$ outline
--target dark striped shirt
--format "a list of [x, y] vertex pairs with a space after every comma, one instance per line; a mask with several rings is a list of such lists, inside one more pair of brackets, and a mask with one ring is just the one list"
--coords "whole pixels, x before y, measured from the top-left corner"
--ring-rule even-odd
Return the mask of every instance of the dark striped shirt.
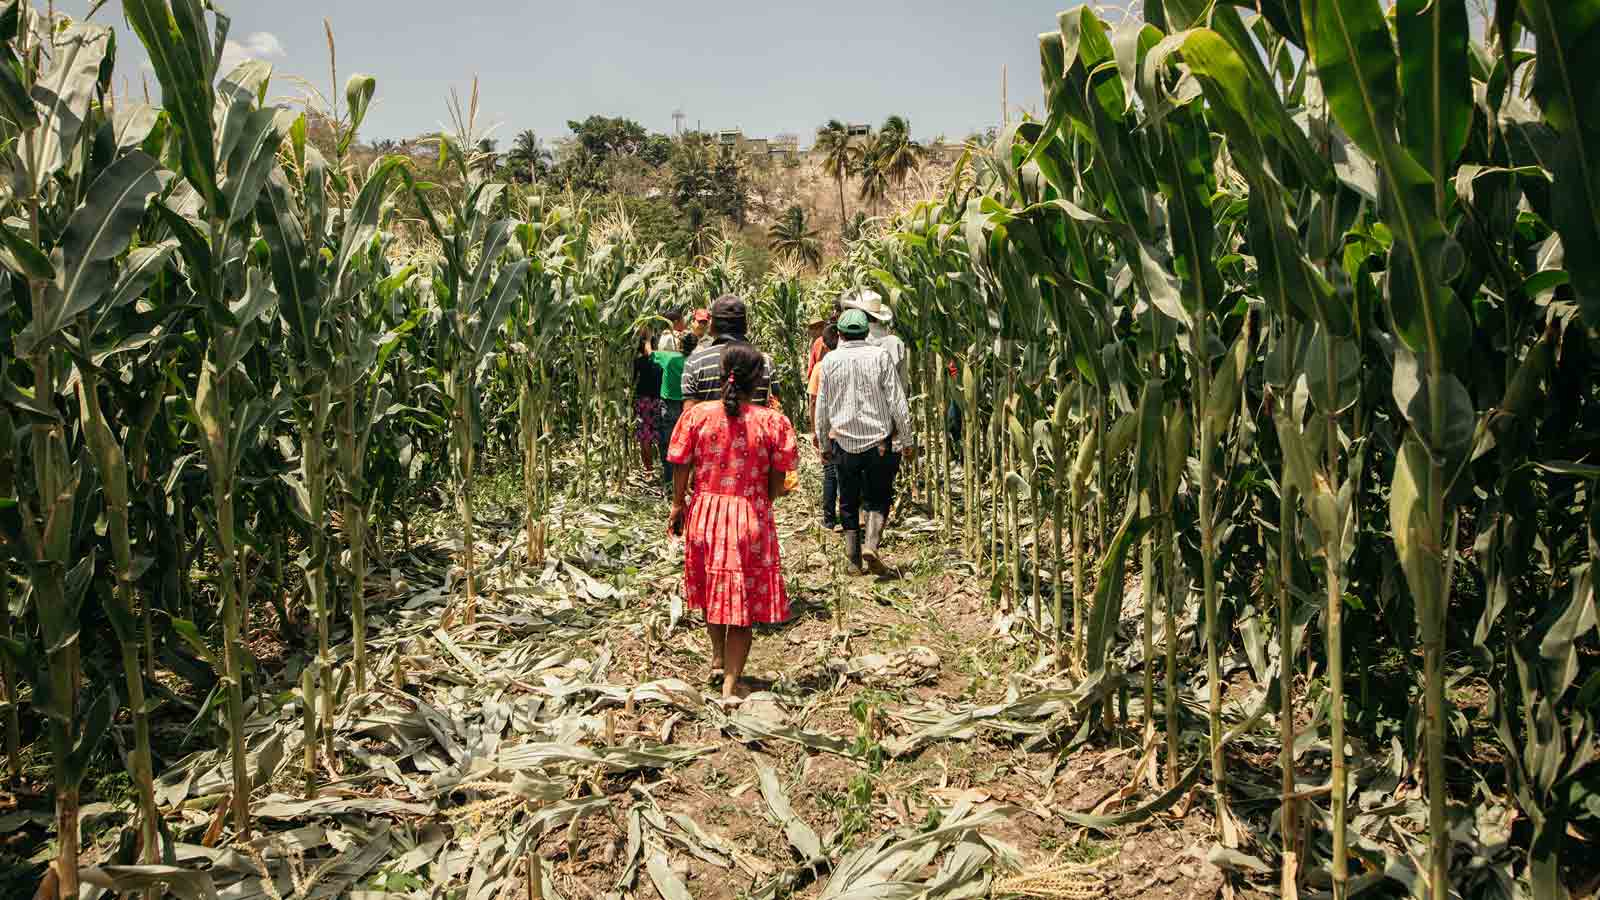
[[[682, 377], [682, 400], [687, 401], [711, 401], [720, 399], [726, 378], [722, 369], [722, 353], [734, 340], [726, 337], [720, 337], [711, 342], [699, 345], [684, 363]], [[768, 403], [772, 370], [772, 363], [769, 355], [763, 354], [765, 362], [752, 402], [759, 406]]]

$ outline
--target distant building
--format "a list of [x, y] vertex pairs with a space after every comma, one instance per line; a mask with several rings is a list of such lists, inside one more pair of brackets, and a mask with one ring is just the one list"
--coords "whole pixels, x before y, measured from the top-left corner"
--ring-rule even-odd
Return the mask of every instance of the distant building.
[[963, 144], [957, 143], [951, 143], [942, 139], [937, 139], [925, 146], [926, 153], [929, 160], [948, 165], [953, 164], [959, 159], [965, 148]]
[[718, 147], [727, 149], [748, 159], [797, 159], [800, 153], [798, 135], [790, 133], [781, 134], [771, 138], [746, 136], [741, 129], [722, 129], [713, 135]]
[[[716, 145], [749, 160], [767, 159], [781, 162], [796, 161], [815, 152], [815, 147], [801, 149], [799, 134], [783, 133], [768, 137], [747, 136], [739, 127], [712, 132], [712, 139]], [[955, 163], [965, 149], [965, 144], [949, 142], [941, 138], [924, 145], [929, 160], [947, 165]], [[871, 139], [872, 127], [864, 123], [852, 123], [846, 126], [848, 134], [854, 139]]]

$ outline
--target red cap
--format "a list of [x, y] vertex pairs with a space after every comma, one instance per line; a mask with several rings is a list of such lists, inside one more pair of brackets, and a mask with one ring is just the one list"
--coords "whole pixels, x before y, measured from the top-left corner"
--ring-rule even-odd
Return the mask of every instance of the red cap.
[[694, 321], [709, 321], [711, 317], [710, 310], [705, 308], [695, 309], [693, 316]]

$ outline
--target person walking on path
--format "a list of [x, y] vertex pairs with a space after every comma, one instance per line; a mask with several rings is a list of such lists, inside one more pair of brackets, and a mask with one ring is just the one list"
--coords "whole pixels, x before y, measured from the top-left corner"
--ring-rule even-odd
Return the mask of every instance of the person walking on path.
[[811, 375], [825, 350], [823, 335], [828, 327], [836, 324], [836, 312], [832, 317], [822, 316], [817, 317], [808, 323], [808, 333], [811, 339], [807, 356], [805, 372], [805, 379], [809, 382]]
[[863, 290], [852, 295], [843, 302], [844, 307], [862, 310], [869, 317], [868, 343], [882, 348], [888, 353], [904, 390], [908, 378], [907, 367], [908, 351], [904, 341], [892, 332], [893, 310], [875, 291]]
[[[703, 339], [694, 352], [686, 358], [682, 375], [681, 393], [685, 410], [697, 403], [720, 399], [723, 386], [722, 354], [733, 345], [747, 344], [747, 309], [744, 301], [734, 295], [725, 295], [714, 302], [711, 309], [709, 339]], [[757, 405], [769, 404], [772, 367], [770, 359], [763, 357], [764, 361], [754, 395]]]
[[[863, 561], [876, 575], [888, 572], [879, 555], [879, 545], [888, 510], [892, 457], [898, 453], [910, 458], [916, 452], [907, 399], [887, 351], [867, 343], [868, 323], [866, 312], [851, 308], [839, 320], [840, 341], [838, 347], [821, 361], [814, 427], [815, 440], [823, 449], [823, 460], [837, 466], [840, 511], [850, 572], [860, 574]], [[864, 540], [861, 531], [863, 508], [867, 527]]]
[[[814, 337], [808, 353], [806, 377], [808, 381], [817, 364], [824, 354], [826, 348], [821, 333]], [[836, 298], [833, 303], [832, 313], [825, 319], [819, 319], [823, 324], [825, 332], [827, 326], [837, 326], [838, 319], [843, 309], [840, 299]]]
[[[910, 397], [908, 370], [908, 351], [904, 341], [892, 332], [893, 310], [878, 293], [868, 290], [861, 290], [847, 297], [843, 302], [844, 307], [859, 309], [867, 314], [869, 321], [867, 343], [884, 349], [890, 358], [903, 393]], [[893, 508], [901, 461], [898, 455], [888, 457], [887, 489], [888, 497], [884, 510], [886, 519]]]
[[[664, 489], [670, 490], [673, 476], [673, 466], [667, 459], [668, 444], [682, 410], [682, 373], [687, 353], [693, 350], [698, 341], [693, 334], [684, 332], [680, 348], [663, 349], [658, 341], [658, 349], [651, 356], [661, 371], [659, 395], [661, 402], [656, 432], [660, 457], [663, 461], [662, 472]], [[662, 335], [663, 340], [669, 339], [669, 335]]]
[[[671, 439], [668, 458], [675, 466], [669, 533], [685, 535], [684, 592], [687, 607], [704, 611], [712, 653], [712, 678], [721, 677], [721, 691], [725, 702], [741, 696], [739, 684], [751, 646], [754, 624], [786, 621], [789, 611], [772, 502], [784, 492], [785, 476], [797, 466], [797, 434], [784, 414], [755, 403], [764, 363], [763, 355], [749, 344], [735, 344], [722, 353], [723, 383], [721, 401], [700, 403], [684, 411]], [[686, 504], [691, 469], [694, 482], [693, 501]]]
[[656, 351], [673, 351], [682, 352], [682, 340], [688, 333], [685, 327], [683, 308], [675, 306], [667, 309], [663, 316], [668, 322], [670, 327], [657, 338]]
[[[903, 340], [891, 331], [893, 316], [892, 308], [876, 293], [868, 292], [863, 302], [863, 310], [870, 318], [867, 342], [884, 350], [889, 356], [903, 393], [910, 397], [908, 368], [909, 364], [908, 350]], [[887, 459], [888, 471], [886, 478], [887, 497], [884, 505], [885, 527], [889, 516], [893, 511], [902, 459], [900, 454], [890, 454]]]
[[[833, 462], [823, 461], [822, 505], [823, 527], [828, 530], [837, 530], [841, 527], [838, 515], [838, 494], [837, 467]], [[815, 432], [817, 400], [821, 372], [820, 361], [839, 344], [839, 333], [836, 324], [830, 323], [825, 328], [819, 339], [823, 341], [823, 350], [816, 364], [810, 369], [808, 390], [810, 421]], [[820, 453], [825, 448], [813, 437], [813, 442]]]
[[639, 445], [643, 467], [647, 475], [653, 476], [658, 440], [657, 432], [661, 410], [662, 368], [653, 357], [653, 340], [647, 329], [639, 332], [639, 344], [634, 363], [634, 387], [635, 435]]

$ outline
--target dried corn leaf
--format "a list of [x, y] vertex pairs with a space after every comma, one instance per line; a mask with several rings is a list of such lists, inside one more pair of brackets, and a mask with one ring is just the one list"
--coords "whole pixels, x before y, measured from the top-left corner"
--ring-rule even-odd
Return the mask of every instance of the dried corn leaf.
[[251, 806], [252, 815], [259, 818], [291, 820], [309, 816], [328, 816], [358, 813], [373, 815], [388, 815], [405, 814], [421, 816], [431, 815], [435, 811], [432, 806], [381, 798], [351, 798], [323, 797], [300, 801], [292, 800], [280, 794], [275, 794]]
[[771, 767], [758, 761], [757, 766], [759, 774], [761, 793], [775, 821], [783, 828], [785, 835], [806, 865], [825, 860], [821, 839], [815, 831], [795, 813], [788, 798], [783, 792], [776, 773]]
[[[907, 880], [930, 862], [943, 848], [978, 832], [982, 826], [995, 823], [1018, 811], [1015, 807], [997, 805], [975, 810], [965, 804], [958, 804], [944, 818], [938, 828], [896, 840], [897, 834], [888, 834], [848, 855], [839, 863], [821, 896], [822, 900], [864, 900], [881, 897], [917, 896], [923, 887]], [[918, 893], [902, 894], [906, 885], [915, 886]]]
[[664, 900], [693, 900], [683, 882], [671, 868], [665, 853], [657, 852], [651, 855], [647, 863], [647, 871], [657, 891]]
[[219, 897], [210, 873], [164, 865], [131, 865], [127, 866], [107, 866], [80, 870], [80, 879], [86, 885], [128, 896], [151, 890], [159, 891], [162, 887], [183, 900], [215, 900]]

